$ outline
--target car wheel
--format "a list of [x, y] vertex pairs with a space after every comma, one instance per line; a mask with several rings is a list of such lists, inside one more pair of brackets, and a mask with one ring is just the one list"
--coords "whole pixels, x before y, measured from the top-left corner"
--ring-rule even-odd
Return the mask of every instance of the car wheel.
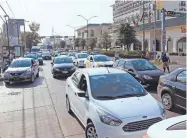
[[92, 123], [88, 123], [85, 130], [85, 134], [86, 138], [98, 138], [98, 137], [95, 127]]
[[165, 108], [165, 109], [170, 110], [172, 110], [173, 106], [173, 101], [171, 95], [168, 93], [164, 93], [162, 96], [162, 103]]
[[56, 78], [55, 74], [53, 72], [53, 78]]
[[6, 86], [10, 85], [10, 82], [5, 82], [5, 85], [8, 85]]
[[39, 69], [38, 72], [36, 76], [38, 79], [39, 75]]
[[68, 96], [66, 96], [66, 108], [69, 114], [72, 114], [71, 106], [69, 100]]
[[31, 80], [31, 81], [29, 82], [34, 83], [35, 79], [34, 73], [33, 75], [32, 73]]

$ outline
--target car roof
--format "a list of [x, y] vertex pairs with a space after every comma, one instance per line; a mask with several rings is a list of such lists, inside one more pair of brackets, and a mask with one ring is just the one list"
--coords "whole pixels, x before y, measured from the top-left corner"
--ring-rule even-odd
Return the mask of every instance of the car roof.
[[27, 58], [19, 57], [21, 58], [14, 59], [14, 61], [21, 60], [32, 60], [32, 58]]
[[116, 74], [120, 73], [118, 74], [124, 73], [128, 73], [120, 69], [114, 68], [100, 67], [98, 68], [87, 68], [77, 70], [83, 72], [85, 72], [83, 73], [88, 74], [88, 76], [100, 75], [109, 74]]

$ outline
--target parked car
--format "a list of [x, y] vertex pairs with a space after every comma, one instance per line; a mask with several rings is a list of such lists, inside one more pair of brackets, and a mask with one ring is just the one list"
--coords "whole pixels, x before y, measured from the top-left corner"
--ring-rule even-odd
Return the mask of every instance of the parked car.
[[186, 110], [186, 68], [179, 68], [167, 75], [164, 75], [160, 77], [159, 82], [157, 88], [157, 92], [159, 96], [162, 100], [162, 102], [164, 106], [167, 110], [172, 110], [174, 106], [176, 106], [182, 108]]
[[181, 115], [183, 116], [179, 116], [167, 119], [168, 120], [164, 120], [153, 125], [148, 129], [147, 134], [142, 137], [143, 138], [164, 138], [162, 137], [169, 138], [186, 138], [186, 130], [187, 120], [186, 122], [187, 115]]
[[75, 55], [74, 64], [78, 67], [85, 67], [85, 63], [84, 65], [86, 58], [87, 60], [88, 54], [86, 53], [78, 53]]
[[9, 85], [11, 81], [12, 82], [27, 82], [27, 81], [32, 83], [34, 82], [36, 77], [39, 77], [39, 66], [34, 59], [28, 58], [19, 58], [14, 60], [13, 60], [6, 71], [5, 70], [4, 77], [4, 81], [6, 85]]
[[100, 55], [102, 54], [98, 51], [93, 51], [95, 52], [90, 52], [90, 55]]
[[39, 65], [40, 64], [39, 61], [37, 54], [31, 53], [32, 54], [28, 54], [23, 57], [25, 58], [29, 58], [34, 59], [37, 64]]
[[94, 137], [105, 138], [126, 138], [124, 137], [133, 138], [139, 138], [143, 135], [146, 134], [146, 130], [152, 125], [166, 118], [164, 107], [157, 101], [145, 90], [143, 86], [136, 81], [132, 76], [124, 71], [114, 68], [110, 68], [102, 67], [100, 68], [86, 68], [77, 70], [73, 75], [66, 80], [66, 106], [69, 113], [73, 112], [85, 127], [85, 132], [86, 138]]
[[88, 68], [99, 67], [113, 67], [114, 62], [107, 56], [105, 55], [90, 55], [85, 62], [85, 66]]
[[115, 62], [114, 67], [121, 69], [126, 71], [134, 77], [143, 85], [157, 85], [158, 83], [159, 77], [162, 75], [164, 75], [164, 72], [163, 72], [154, 65], [148, 60], [144, 59], [120, 59]]
[[51, 62], [52, 66], [52, 70], [53, 78], [57, 78], [58, 77], [63, 76], [67, 77], [65, 76], [70, 76], [75, 72], [76, 68], [73, 63], [73, 61], [70, 57], [64, 56], [58, 56], [60, 57], [56, 57], [54, 58], [52, 64]]
[[43, 65], [43, 62], [42, 53], [38, 53], [37, 55], [39, 63], [39, 65]]
[[51, 53], [49, 52], [43, 52], [42, 54], [42, 58], [45, 60], [51, 60], [52, 58]]

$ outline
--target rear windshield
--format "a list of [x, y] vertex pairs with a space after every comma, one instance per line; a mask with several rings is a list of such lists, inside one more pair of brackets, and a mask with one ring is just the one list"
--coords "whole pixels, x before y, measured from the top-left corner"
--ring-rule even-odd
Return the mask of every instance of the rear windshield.
[[54, 64], [68, 63], [73, 63], [73, 62], [72, 58], [55, 58], [54, 60]]

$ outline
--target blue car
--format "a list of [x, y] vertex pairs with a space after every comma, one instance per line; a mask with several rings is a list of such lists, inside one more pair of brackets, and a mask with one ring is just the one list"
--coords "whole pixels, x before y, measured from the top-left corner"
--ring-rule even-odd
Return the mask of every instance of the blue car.
[[39, 63], [38, 56], [35, 54], [28, 54], [23, 57], [28, 58], [30, 58], [35, 60], [38, 65], [39, 65]]

